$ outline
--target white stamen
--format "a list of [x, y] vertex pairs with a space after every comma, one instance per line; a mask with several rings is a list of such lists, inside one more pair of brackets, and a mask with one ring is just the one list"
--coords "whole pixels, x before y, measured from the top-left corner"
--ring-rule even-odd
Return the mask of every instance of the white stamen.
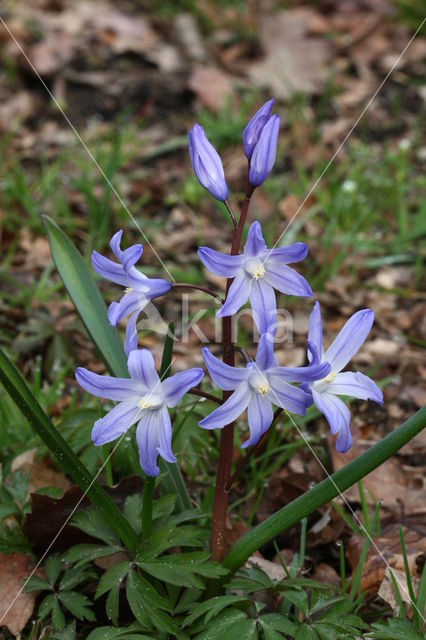
[[149, 398], [142, 398], [138, 403], [138, 407], [141, 409], [149, 409], [153, 404]]
[[329, 384], [333, 382], [336, 377], [337, 374], [333, 372], [330, 372], [321, 382]]
[[259, 394], [263, 396], [264, 395], [265, 395], [270, 392], [270, 387], [265, 383], [262, 383], [258, 384], [256, 389]]

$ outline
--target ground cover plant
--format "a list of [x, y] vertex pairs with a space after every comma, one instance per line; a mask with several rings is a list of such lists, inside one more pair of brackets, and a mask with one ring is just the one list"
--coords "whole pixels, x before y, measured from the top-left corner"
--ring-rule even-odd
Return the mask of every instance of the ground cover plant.
[[[128, 211], [111, 186], [140, 155], [133, 147], [133, 125], [118, 123], [118, 133], [100, 140], [96, 161], [106, 170], [101, 186], [91, 174], [92, 164], [64, 156], [45, 166], [32, 184], [27, 170], [5, 154], [6, 211], [18, 206], [26, 219], [28, 254], [34, 238], [46, 233], [48, 261], [34, 266], [42, 276], [21, 287], [18, 246], [13, 240], [13, 217], [4, 216], [6, 248], [3, 266], [5, 313], [0, 368], [3, 386], [1, 408], [0, 567], [4, 633], [22, 633], [23, 637], [88, 638], [415, 638], [423, 638], [426, 577], [421, 551], [422, 510], [418, 508], [422, 448], [417, 444], [426, 419], [414, 373], [402, 368], [413, 389], [400, 394], [394, 368], [381, 366], [392, 343], [381, 338], [390, 318], [398, 323], [408, 346], [396, 356], [421, 372], [420, 350], [425, 346], [415, 323], [420, 314], [414, 292], [422, 280], [422, 252], [416, 248], [425, 233], [421, 199], [422, 180], [413, 167], [410, 147], [403, 143], [380, 152], [380, 164], [361, 139], [308, 206], [301, 198], [310, 188], [309, 163], [299, 162], [282, 181], [287, 152], [280, 142], [280, 116], [291, 122], [294, 108], [296, 131], [307, 112], [301, 95], [284, 110], [247, 92], [236, 115], [230, 103], [188, 121], [189, 138], [181, 135], [147, 157], [150, 161], [170, 152], [189, 153], [193, 176], [185, 170], [180, 189], [161, 202], [141, 196], [150, 213], [134, 216], [139, 237], [132, 230]], [[88, 223], [76, 220], [64, 191], [66, 170], [87, 207]], [[229, 189], [227, 149], [233, 144], [244, 161]], [[387, 309], [388, 288], [408, 306], [409, 314]], [[198, 226], [195, 236], [181, 203], [211, 223]], [[169, 233], [167, 206], [182, 237]], [[406, 268], [412, 279], [405, 289], [397, 283]], [[345, 291], [349, 279], [358, 286], [366, 279], [365, 289]], [[271, 201], [278, 202], [286, 223], [281, 225]], [[41, 216], [37, 201], [48, 203], [48, 215]], [[333, 295], [343, 310], [333, 319]], [[377, 214], [388, 207], [396, 216]], [[389, 505], [399, 498], [397, 514]], [[14, 318], [21, 322], [17, 337]]]

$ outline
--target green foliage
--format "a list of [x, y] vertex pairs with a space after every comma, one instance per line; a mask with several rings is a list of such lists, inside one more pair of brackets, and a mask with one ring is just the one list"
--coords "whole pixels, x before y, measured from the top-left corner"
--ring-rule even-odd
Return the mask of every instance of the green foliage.
[[51, 592], [41, 600], [38, 611], [38, 619], [41, 621], [49, 617], [55, 630], [65, 630], [66, 620], [64, 610], [79, 620], [96, 621], [96, 616], [91, 608], [92, 604], [89, 598], [80, 592], [81, 585], [96, 577], [96, 573], [91, 567], [67, 567], [64, 563], [59, 554], [53, 554], [47, 557], [45, 565], [46, 580], [36, 576], [31, 576], [25, 587], [26, 592], [36, 591]]
[[3, 479], [3, 469], [0, 464], [0, 552], [5, 553], [10, 553], [16, 551], [27, 552], [30, 547], [27, 539], [22, 530], [22, 526], [25, 515], [29, 510], [29, 503], [27, 498], [29, 482], [29, 474], [18, 471], [11, 472]]

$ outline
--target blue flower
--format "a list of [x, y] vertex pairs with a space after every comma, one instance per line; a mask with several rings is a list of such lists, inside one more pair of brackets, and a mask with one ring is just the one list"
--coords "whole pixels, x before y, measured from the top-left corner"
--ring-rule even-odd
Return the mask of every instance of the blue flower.
[[353, 441], [350, 431], [350, 412], [346, 405], [336, 396], [343, 395], [383, 403], [383, 394], [374, 381], [360, 372], [340, 372], [362, 346], [373, 324], [374, 314], [371, 310], [367, 309], [356, 312], [345, 324], [327, 351], [323, 353], [322, 328], [320, 306], [317, 301], [310, 317], [308, 343], [308, 357], [313, 367], [322, 362], [329, 362], [331, 367], [330, 373], [322, 379], [309, 383], [305, 388], [310, 390], [313, 401], [319, 410], [326, 418], [329, 423], [332, 436], [337, 433], [336, 450], [343, 453], [350, 449]]
[[221, 389], [233, 392], [231, 396], [218, 408], [199, 422], [199, 426], [207, 429], [222, 428], [231, 423], [248, 408], [249, 439], [243, 443], [242, 448], [255, 445], [270, 426], [273, 419], [272, 404], [296, 414], [303, 415], [310, 403], [310, 395], [298, 387], [292, 386], [289, 382], [305, 382], [324, 377], [330, 370], [328, 363], [308, 367], [290, 368], [279, 366], [273, 351], [273, 338], [268, 334], [263, 334], [260, 340], [255, 362], [249, 362], [245, 368], [238, 368], [227, 365], [211, 354], [207, 347], [203, 348], [203, 355], [207, 368], [214, 383]]
[[281, 292], [291, 295], [309, 297], [313, 295], [311, 288], [304, 278], [287, 265], [292, 262], [302, 261], [307, 255], [307, 245], [299, 242], [282, 248], [268, 249], [263, 238], [260, 224], [256, 221], [251, 224], [243, 254], [232, 256], [220, 253], [206, 247], [200, 247], [198, 251], [199, 257], [208, 270], [217, 275], [234, 279], [224, 304], [217, 314], [218, 317], [234, 315], [245, 303], [249, 297], [252, 308], [254, 320], [261, 335], [267, 331], [274, 332], [276, 325], [276, 301], [274, 288]]
[[209, 141], [201, 125], [195, 124], [188, 134], [189, 142], [189, 151], [191, 162], [195, 175], [202, 186], [206, 189], [219, 201], [225, 201], [228, 197], [228, 189], [224, 174], [223, 166], [219, 155], [213, 146]]
[[194, 368], [173, 375], [162, 382], [155, 369], [153, 357], [147, 349], [131, 351], [128, 357], [128, 367], [130, 378], [117, 378], [99, 375], [82, 368], [76, 370], [76, 380], [87, 391], [95, 396], [120, 402], [104, 417], [96, 421], [92, 431], [92, 439], [95, 445], [102, 445], [110, 442], [123, 435], [131, 426], [137, 422], [136, 436], [141, 466], [148, 476], [158, 476], [157, 455], [169, 462], [177, 462], [171, 448], [172, 431], [170, 418], [167, 407], [174, 407], [187, 391], [200, 382], [204, 374], [202, 368]]
[[127, 355], [133, 350], [137, 348], [137, 336], [136, 325], [140, 313], [152, 299], [163, 295], [170, 290], [171, 285], [168, 281], [161, 279], [149, 279], [133, 266], [139, 259], [143, 252], [143, 246], [139, 244], [134, 245], [123, 251], [120, 247], [122, 232], [120, 229], [111, 239], [110, 245], [116, 258], [120, 262], [118, 264], [106, 258], [94, 250], [92, 256], [92, 264], [95, 271], [103, 277], [126, 288], [120, 302], [112, 302], [108, 311], [108, 318], [111, 324], [115, 326], [122, 319], [130, 315], [127, 326], [124, 347]]
[[260, 186], [265, 180], [269, 174], [273, 166], [275, 161], [280, 123], [280, 117], [274, 114], [267, 122], [262, 129], [257, 143], [254, 148], [250, 161], [249, 172], [249, 183], [254, 187]]
[[244, 151], [247, 158], [250, 161], [255, 147], [259, 139], [261, 133], [265, 125], [271, 117], [271, 114], [274, 103], [273, 99], [268, 101], [259, 109], [246, 126], [243, 133], [243, 141]]

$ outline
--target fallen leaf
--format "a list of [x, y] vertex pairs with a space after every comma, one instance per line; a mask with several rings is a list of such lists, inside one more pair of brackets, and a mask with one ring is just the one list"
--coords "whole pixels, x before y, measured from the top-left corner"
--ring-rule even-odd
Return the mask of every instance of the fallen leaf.
[[[390, 605], [395, 615], [399, 616], [399, 608], [396, 600], [394, 587], [389, 567], [385, 568], [384, 577], [379, 589], [378, 594], [382, 599]], [[392, 572], [397, 583], [402, 600], [404, 604], [407, 615], [411, 618], [412, 616], [412, 607], [405, 573], [392, 568]], [[419, 585], [420, 581], [416, 577], [411, 577], [414, 593], [418, 593]]]
[[[30, 574], [32, 569], [33, 561], [30, 555], [15, 553], [8, 555], [0, 553], [0, 618], [1, 624], [7, 626], [10, 632], [16, 635], [21, 633], [27, 623], [33, 612], [34, 606], [38, 593], [37, 591], [28, 593], [20, 592], [26, 579]], [[37, 575], [42, 575], [42, 571], [37, 571]]]
[[202, 106], [215, 112], [219, 111], [233, 94], [233, 84], [229, 76], [217, 68], [197, 65], [193, 67], [188, 82], [188, 86], [196, 95]]
[[261, 18], [259, 32], [259, 42], [265, 54], [263, 61], [256, 62], [249, 68], [248, 73], [253, 83], [262, 87], [267, 87], [272, 94], [277, 98], [287, 99], [296, 93], [303, 92], [310, 94], [318, 94], [323, 88], [328, 74], [330, 70], [329, 63], [331, 56], [332, 46], [328, 40], [308, 36], [308, 25], [311, 11], [304, 9], [283, 11]]
[[44, 487], [57, 487], [65, 491], [71, 486], [71, 482], [67, 479], [65, 475], [49, 466], [47, 459], [36, 460], [35, 455], [38, 449], [34, 448], [26, 451], [18, 456], [14, 459], [11, 467], [13, 471], [19, 470], [29, 473], [29, 482], [28, 493], [30, 494]]

